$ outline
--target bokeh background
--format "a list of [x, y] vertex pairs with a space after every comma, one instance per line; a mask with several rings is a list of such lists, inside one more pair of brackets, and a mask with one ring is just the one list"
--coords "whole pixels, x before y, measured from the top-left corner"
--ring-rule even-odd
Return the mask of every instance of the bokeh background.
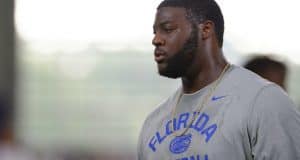
[[[1, 60], [1, 94], [11, 103], [4, 103], [11, 107], [10, 125], [13, 129], [10, 140], [38, 157], [37, 159], [88, 160], [100, 159], [107, 160], [122, 159], [127, 160], [135, 159], [137, 139], [144, 120], [155, 107], [178, 87], [180, 81], [160, 77], [157, 73], [154, 61], [151, 41], [153, 36], [152, 25], [159, 0], [129, 0], [125, 1], [81, 0], [1, 0], [0, 10]], [[289, 94], [299, 107], [300, 101], [300, 48], [299, 44], [300, 30], [300, 21], [296, 18], [300, 16], [299, 2], [294, 0], [277, 1], [269, 0], [217, 0], [223, 12], [225, 21], [225, 31], [224, 54], [231, 63], [241, 65], [253, 54], [264, 54], [271, 55], [289, 66], [289, 72], [287, 85]]]

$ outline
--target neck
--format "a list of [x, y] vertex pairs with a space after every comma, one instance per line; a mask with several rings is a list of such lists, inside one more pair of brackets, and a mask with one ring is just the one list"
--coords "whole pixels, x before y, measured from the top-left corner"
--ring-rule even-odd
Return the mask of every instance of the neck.
[[[189, 73], [185, 75], [187, 76], [182, 77], [182, 81], [183, 91], [185, 93], [193, 93], [201, 89], [218, 79], [221, 74], [224, 70], [227, 64], [228, 64], [223, 56], [222, 52], [220, 51], [219, 53], [213, 54], [207, 54], [213, 56], [209, 58], [204, 58], [204, 61], [195, 62], [194, 64], [189, 71]], [[213, 55], [217, 55], [214, 58]]]

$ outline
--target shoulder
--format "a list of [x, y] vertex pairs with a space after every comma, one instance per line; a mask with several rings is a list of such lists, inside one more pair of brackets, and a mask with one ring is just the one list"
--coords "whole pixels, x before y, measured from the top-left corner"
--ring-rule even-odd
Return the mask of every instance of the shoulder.
[[154, 126], [156, 124], [161, 122], [167, 115], [171, 113], [171, 107], [178, 94], [180, 90], [181, 89], [177, 89], [174, 93], [167, 98], [158, 105], [155, 108], [146, 118], [143, 125], [142, 132], [146, 132], [146, 134], [148, 130], [151, 129], [149, 126]]
[[[255, 109], [256, 112], [259, 106], [255, 106], [259, 103], [262, 104], [261, 102], [257, 102], [258, 98], [262, 98], [266, 101], [274, 101], [271, 99], [276, 98], [272, 94], [272, 92], [276, 92], [276, 96], [281, 97], [286, 97], [285, 93], [273, 83], [266, 80], [262, 78], [256, 74], [244, 68], [237, 66], [233, 66], [224, 79], [220, 87], [219, 91], [220, 93], [229, 95], [230, 99], [230, 104], [228, 108], [232, 112], [226, 112], [231, 114], [235, 113], [239, 113], [233, 116], [240, 118], [238, 119], [242, 119], [241, 121], [244, 129], [247, 125], [252, 119], [251, 114]], [[260, 108], [263, 109], [268, 109], [266, 108]]]
[[[247, 89], [246, 88], [250, 89], [251, 88], [250, 87], [254, 89], [259, 89], [267, 85], [271, 84], [272, 83], [264, 79], [258, 75], [253, 72], [242, 67], [233, 65], [233, 68], [231, 72], [230, 71], [230, 76], [228, 76], [228, 81], [233, 82], [234, 82], [233, 85], [243, 89]], [[250, 91], [252, 90], [248, 90]]]
[[[286, 110], [286, 106], [291, 106], [297, 108], [293, 102], [285, 91], [279, 86], [274, 83], [269, 81], [250, 71], [242, 67], [236, 66], [234, 64], [233, 68], [228, 75], [224, 80], [223, 88], [225, 88], [229, 91], [234, 95], [238, 96], [240, 100], [247, 101], [248, 104], [256, 109], [268, 110], [270, 106], [274, 106], [270, 109], [275, 110], [282, 110], [282, 109]], [[258, 105], [260, 107], [254, 107]]]
[[258, 93], [266, 87], [273, 84], [273, 83], [266, 80], [262, 78], [256, 74], [242, 67], [237, 66], [233, 65], [231, 69], [224, 79], [224, 81], [220, 87], [220, 90], [229, 94], [230, 95], [234, 96], [238, 103], [243, 106], [250, 106], [250, 102], [251, 104], [255, 99]]
[[288, 95], [282, 88], [277, 85], [262, 78], [256, 74], [242, 67], [234, 66], [232, 70], [226, 78], [224, 84], [227, 88], [227, 90], [233, 94], [236, 98], [240, 107], [242, 108], [246, 107], [248, 118], [250, 122], [254, 122], [255, 119], [259, 121], [264, 119], [285, 118], [290, 116], [288, 115], [293, 115], [293, 117], [297, 117], [299, 120], [299, 114], [296, 106]]
[[296, 105], [294, 103], [285, 91], [280, 87], [274, 84], [263, 87], [260, 91], [255, 98], [253, 102], [253, 111], [255, 114], [263, 116], [263, 115], [276, 116], [278, 117], [287, 116], [298, 112], [297, 109]]
[[248, 117], [248, 123], [250, 127], [255, 130], [263, 130], [262, 128], [275, 131], [282, 130], [290, 130], [292, 132], [296, 127], [299, 133], [300, 131], [300, 114], [295, 104], [284, 90], [280, 87], [274, 84], [271, 84], [260, 89], [260, 90], [251, 104], [251, 110]]
[[150, 123], [153, 123], [153, 121], [160, 121], [163, 117], [164, 119], [166, 115], [170, 113], [171, 109], [172, 108], [168, 106], [171, 106], [174, 102], [174, 101], [176, 98], [177, 94], [178, 94], [180, 89], [177, 89], [174, 93], [164, 100], [159, 104], [157, 105], [153, 111], [149, 114], [148, 115], [145, 121], [144, 120], [144, 125], [146, 125]]

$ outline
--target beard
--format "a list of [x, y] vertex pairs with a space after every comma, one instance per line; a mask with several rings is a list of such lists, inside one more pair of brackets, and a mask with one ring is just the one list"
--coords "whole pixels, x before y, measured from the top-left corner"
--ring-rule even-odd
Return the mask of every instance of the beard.
[[188, 69], [191, 65], [196, 53], [198, 45], [198, 30], [197, 26], [193, 25], [192, 26], [192, 31], [189, 37], [185, 42], [182, 48], [165, 62], [166, 63], [166, 67], [162, 69], [159, 70], [159, 74], [166, 77], [171, 78], [176, 78], [181, 77], [186, 74], [186, 73]]

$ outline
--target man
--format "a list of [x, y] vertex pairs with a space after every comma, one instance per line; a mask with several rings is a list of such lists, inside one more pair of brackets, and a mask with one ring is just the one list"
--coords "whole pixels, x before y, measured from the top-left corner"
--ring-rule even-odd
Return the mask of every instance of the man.
[[285, 83], [287, 68], [285, 64], [276, 60], [272, 59], [271, 57], [263, 56], [258, 56], [254, 57], [245, 63], [244, 67], [250, 70], [264, 78], [279, 85], [280, 86], [284, 89], [286, 90]]
[[155, 48], [154, 53], [160, 75], [172, 78], [181, 78], [182, 86], [147, 117], [141, 132], [138, 144], [138, 160], [144, 160], [252, 160], [293, 160], [300, 159], [300, 117], [293, 103], [281, 88], [265, 80], [245, 69], [229, 64], [223, 56], [222, 50], [224, 25], [222, 13], [214, 0], [164, 0], [158, 7], [154, 24], [154, 33], [153, 44]]

